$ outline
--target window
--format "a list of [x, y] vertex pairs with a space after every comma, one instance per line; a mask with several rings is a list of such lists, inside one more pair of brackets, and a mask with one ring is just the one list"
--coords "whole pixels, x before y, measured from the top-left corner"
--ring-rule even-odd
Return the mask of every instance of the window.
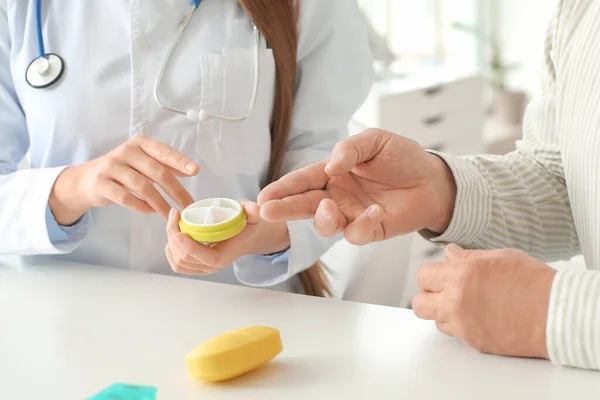
[[474, 37], [453, 28], [453, 23], [458, 22], [474, 26], [478, 24], [481, 7], [478, 0], [358, 0], [371, 29], [371, 42], [376, 60], [378, 60], [380, 68], [386, 68], [396, 73], [404, 74], [418, 68], [449, 66], [473, 70], [477, 67], [479, 54], [478, 43]]

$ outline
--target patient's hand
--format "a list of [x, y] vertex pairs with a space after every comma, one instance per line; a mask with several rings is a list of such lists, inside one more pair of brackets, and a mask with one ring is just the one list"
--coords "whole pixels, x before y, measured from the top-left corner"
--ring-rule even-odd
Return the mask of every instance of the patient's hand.
[[258, 197], [262, 218], [269, 221], [284, 221], [314, 218], [315, 229], [323, 236], [332, 236], [343, 229], [346, 239], [351, 243], [360, 245], [427, 228], [442, 233], [450, 222], [454, 205], [456, 188], [451, 172], [443, 160], [436, 156], [428, 153], [414, 141], [382, 130], [372, 129], [341, 142], [335, 147], [332, 157], [327, 161], [320, 162], [291, 173], [265, 188]]
[[451, 244], [446, 250], [447, 262], [424, 264], [416, 275], [421, 292], [413, 299], [413, 310], [418, 317], [429, 320], [435, 320], [439, 330], [448, 335], [456, 337], [480, 352], [508, 356], [540, 358], [549, 358], [546, 342], [546, 324], [550, 294], [556, 271], [540, 261], [516, 250], [470, 251]]

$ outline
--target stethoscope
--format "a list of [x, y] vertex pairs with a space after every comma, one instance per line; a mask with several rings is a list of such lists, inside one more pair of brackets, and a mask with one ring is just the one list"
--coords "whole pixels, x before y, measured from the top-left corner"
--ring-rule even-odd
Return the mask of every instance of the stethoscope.
[[38, 57], [31, 62], [26, 71], [26, 80], [29, 85], [36, 89], [41, 89], [49, 87], [58, 82], [63, 74], [65, 68], [65, 64], [63, 60], [59, 55], [45, 52], [44, 40], [43, 38], [41, 16], [41, 0], [35, 0], [34, 4], [35, 8], [35, 12], [36, 32], [38, 48]]
[[[236, 117], [214, 114], [205, 109], [195, 110], [183, 110], [165, 105], [160, 97], [160, 89], [163, 77], [174, 50], [193, 15], [200, 5], [201, 0], [191, 0], [192, 7], [182, 21], [174, 39], [164, 59], [154, 86], [154, 98], [158, 105], [164, 109], [184, 116], [193, 121], [205, 121], [211, 119], [217, 119], [228, 122], [240, 122], [250, 117], [255, 108], [260, 82], [260, 59], [261, 33], [253, 22], [254, 62], [254, 81], [251, 99], [246, 114]], [[41, 0], [34, 0], [35, 9], [36, 29], [38, 48], [38, 57], [31, 62], [26, 72], [26, 80], [29, 85], [36, 89], [48, 88], [58, 82], [61, 78], [65, 69], [65, 62], [59, 55], [52, 53], [46, 53], [43, 38], [41, 16]]]

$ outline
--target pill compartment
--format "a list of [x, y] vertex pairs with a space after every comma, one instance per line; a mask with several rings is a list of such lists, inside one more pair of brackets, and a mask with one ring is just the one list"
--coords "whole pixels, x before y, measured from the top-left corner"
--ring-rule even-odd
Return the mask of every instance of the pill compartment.
[[196, 203], [184, 211], [182, 217], [187, 223], [198, 226], [206, 226], [215, 225], [227, 222], [237, 216], [241, 210], [241, 205], [235, 201], [227, 199], [208, 199]]

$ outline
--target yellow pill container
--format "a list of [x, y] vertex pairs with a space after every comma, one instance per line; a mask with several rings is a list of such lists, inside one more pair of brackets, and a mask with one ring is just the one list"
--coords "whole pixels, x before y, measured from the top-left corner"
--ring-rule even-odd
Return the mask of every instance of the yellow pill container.
[[179, 224], [180, 231], [188, 236], [196, 242], [207, 244], [212, 244], [224, 241], [234, 237], [238, 234], [246, 227], [247, 221], [245, 210], [243, 206], [237, 201], [225, 198], [213, 198], [196, 202], [183, 210]]

